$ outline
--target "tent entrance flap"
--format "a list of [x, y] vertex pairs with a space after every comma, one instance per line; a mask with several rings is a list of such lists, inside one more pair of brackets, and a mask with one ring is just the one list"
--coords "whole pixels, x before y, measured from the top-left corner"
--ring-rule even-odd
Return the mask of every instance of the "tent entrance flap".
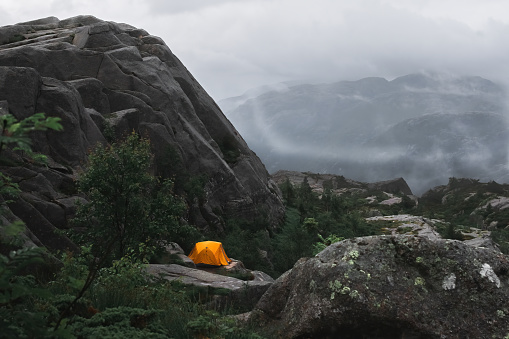
[[188, 257], [196, 264], [203, 264], [215, 266], [229, 265], [231, 261], [226, 254], [223, 247], [221, 242], [211, 241], [206, 241], [202, 242], [196, 243], [194, 247]]

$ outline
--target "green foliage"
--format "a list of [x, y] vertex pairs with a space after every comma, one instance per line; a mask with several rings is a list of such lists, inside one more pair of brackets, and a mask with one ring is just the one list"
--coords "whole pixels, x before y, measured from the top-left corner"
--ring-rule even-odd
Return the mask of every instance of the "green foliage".
[[[138, 244], [145, 243], [149, 246], [144, 249], [161, 247], [161, 240], [170, 240], [185, 244], [190, 242], [190, 237], [195, 234], [194, 228], [180, 222], [180, 218], [186, 207], [181, 199], [173, 194], [173, 183], [169, 180], [159, 180], [148, 173], [151, 162], [150, 146], [148, 141], [132, 134], [126, 140], [107, 147], [99, 146], [89, 157], [89, 169], [79, 178], [79, 186], [82, 192], [86, 194], [89, 200], [88, 204], [79, 206], [75, 221], [76, 225], [86, 228], [79, 238], [82, 243], [90, 243], [94, 253], [100, 253], [107, 243], [115, 243], [113, 252], [115, 258], [120, 258], [126, 254], [128, 248], [139, 251]], [[146, 254], [139, 252], [140, 257]]]
[[[13, 115], [9, 114], [0, 116], [0, 127], [1, 131], [0, 138], [0, 159], [5, 160], [1, 156], [1, 152], [6, 145], [14, 144], [16, 149], [23, 151], [33, 159], [44, 162], [46, 160], [45, 156], [34, 154], [31, 149], [31, 141], [29, 137], [29, 133], [35, 131], [43, 131], [49, 129], [57, 130], [58, 131], [62, 130], [62, 126], [59, 122], [61, 118], [51, 117], [47, 117], [42, 113], [38, 113], [19, 121]], [[0, 173], [0, 194], [3, 198], [2, 204], [8, 203], [20, 193], [19, 184], [13, 182], [11, 178], [3, 173]], [[5, 227], [7, 225], [1, 225]]]
[[122, 307], [109, 308], [96, 314], [89, 319], [80, 317], [75, 320], [70, 327], [74, 335], [81, 338], [150, 338], [159, 339], [168, 338], [168, 333], [166, 333], [160, 324], [154, 321], [158, 312], [156, 311], [130, 307], [120, 306]]
[[493, 229], [491, 234], [493, 241], [497, 243], [498, 244], [501, 251], [505, 254], [509, 254], [509, 228], [505, 227], [503, 228], [497, 228]]
[[0, 126], [1, 130], [0, 141], [0, 153], [5, 145], [13, 144], [17, 146], [18, 149], [26, 152], [30, 155], [34, 155], [31, 151], [31, 141], [29, 137], [29, 133], [35, 131], [44, 131], [48, 129], [52, 129], [58, 131], [64, 129], [60, 123], [61, 118], [55, 117], [45, 117], [44, 113], [37, 113], [20, 121], [19, 121], [11, 114], [0, 116]]
[[41, 296], [46, 295], [44, 290], [41, 290], [33, 287], [34, 277], [29, 275], [25, 276], [21, 276], [22, 270], [30, 265], [42, 262], [42, 250], [38, 248], [25, 248], [15, 251], [11, 251], [8, 256], [0, 255], [0, 305], [5, 305], [12, 304], [21, 298], [35, 294]]
[[246, 267], [255, 270], [261, 270], [271, 275], [272, 269], [267, 258], [264, 258], [261, 251], [271, 252], [272, 250], [269, 234], [266, 229], [267, 223], [265, 218], [261, 217], [251, 222], [241, 219], [228, 219], [226, 222], [226, 231], [221, 240], [224, 246], [227, 250], [228, 255], [243, 262]]
[[[332, 243], [339, 239], [370, 235], [381, 234], [379, 225], [367, 223], [360, 213], [368, 203], [359, 195], [345, 193], [341, 195], [337, 195], [332, 192], [333, 181], [325, 182], [323, 194], [319, 197], [310, 187], [307, 176], [302, 183], [296, 187], [287, 179], [280, 187], [284, 197], [286, 205], [285, 223], [272, 239], [269, 253], [272, 253], [271, 260], [274, 266], [274, 274], [278, 275], [291, 268], [298, 259], [316, 254]], [[341, 176], [335, 180], [345, 180]]]
[[319, 233], [318, 235], [320, 241], [315, 243], [313, 246], [313, 255], [315, 255], [319, 253], [325, 249], [327, 247], [337, 242], [344, 240], [344, 238], [342, 237], [338, 237], [337, 235], [333, 234], [329, 235], [327, 238], [323, 238]]
[[295, 204], [296, 194], [295, 188], [288, 178], [286, 178], [286, 180], [280, 185], [280, 189], [282, 193], [283, 199], [284, 197], [285, 202], [288, 206], [292, 206]]
[[44, 262], [43, 250], [39, 248], [24, 248], [16, 251], [12, 251], [6, 256], [0, 254], [0, 332], [2, 337], [9, 338], [57, 338], [66, 337], [68, 333], [63, 330], [55, 332], [48, 324], [48, 320], [51, 315], [52, 308], [44, 309], [37, 306], [53, 298], [52, 294], [38, 282], [34, 276], [25, 272], [31, 270], [34, 266]]
[[186, 195], [189, 201], [196, 199], [202, 204], [205, 197], [205, 193], [204, 188], [208, 180], [208, 175], [200, 175], [198, 176], [193, 176], [189, 177], [187, 181], [184, 183], [183, 188]]
[[441, 189], [428, 193], [425, 197], [421, 198], [419, 204], [415, 210], [415, 214], [420, 214], [430, 218], [442, 219], [446, 222], [438, 225], [437, 229], [441, 236], [445, 238], [464, 240], [461, 231], [470, 231], [470, 227], [479, 228], [484, 228], [494, 220], [498, 225], [490, 230], [492, 238], [499, 246], [503, 253], [509, 254], [509, 231], [505, 229], [509, 223], [509, 213], [508, 209], [494, 210], [488, 202], [501, 196], [509, 196], [509, 187], [495, 182], [484, 183], [480, 183], [479, 180], [467, 179], [450, 178], [447, 186]]
[[[131, 136], [126, 142], [101, 149], [91, 156], [92, 171], [90, 175], [82, 177], [81, 186], [92, 198], [89, 204], [81, 207], [77, 221], [88, 227], [83, 236], [89, 236], [88, 246], [81, 248], [81, 253], [63, 253], [60, 259], [62, 266], [51, 281], [41, 281], [26, 272], [33, 271], [33, 265], [40, 265], [46, 258], [41, 249], [19, 249], [0, 256], [0, 336], [8, 338], [171, 338], [193, 338], [198, 331], [209, 337], [234, 338], [262, 338], [246, 329], [238, 327], [234, 320], [216, 312], [208, 312], [199, 301], [192, 299], [183, 291], [173, 288], [168, 282], [147, 279], [145, 265], [155, 246], [161, 245], [153, 239], [164, 237], [179, 241], [194, 230], [179, 223], [178, 219], [184, 208], [182, 201], [174, 195], [172, 181], [163, 181], [147, 175], [150, 157], [147, 142]], [[3, 254], [8, 246], [16, 246], [12, 239], [25, 230], [21, 223], [2, 225], [0, 245]], [[108, 255], [110, 240], [116, 241], [119, 236], [123, 241], [124, 250], [117, 249], [122, 256], [105, 266], [104, 258]], [[4, 197], [15, 197], [20, 190], [8, 177], [1, 175], [0, 193]], [[14, 142], [28, 143], [23, 134], [12, 134], [0, 140], [5, 144]], [[191, 190], [198, 199], [204, 179], [191, 180]], [[20, 125], [16, 128], [39, 130], [37, 126]], [[214, 290], [207, 293], [224, 294], [222, 290]], [[13, 122], [7, 119], [4, 127]], [[104, 230], [107, 225], [113, 228]]]
[[229, 134], [220, 139], [217, 143], [222, 153], [223, 153], [224, 159], [228, 164], [233, 165], [237, 162], [241, 154], [238, 143], [234, 136]]
[[305, 218], [302, 225], [307, 232], [311, 232], [316, 231], [318, 230], [319, 224], [315, 219], [316, 218]]
[[104, 122], [104, 127], [103, 134], [106, 140], [111, 143], [115, 141], [116, 137], [115, 135], [115, 131], [110, 121], [106, 119]]
[[[0, 299], [0, 333], [2, 337], [23, 338], [58, 338], [68, 336], [66, 331], [53, 331], [48, 325], [47, 319], [51, 313], [47, 310], [34, 307], [36, 302], [50, 299], [53, 295], [39, 283], [34, 275], [28, 274], [28, 272], [37, 272], [36, 268], [45, 261], [44, 252], [39, 248], [21, 248], [22, 240], [20, 236], [25, 230], [24, 224], [19, 221], [9, 224], [1, 224], [0, 241]], [[1, 133], [0, 138], [0, 153], [5, 145], [15, 144], [19, 148], [32, 155], [28, 134], [33, 131], [42, 131], [47, 129], [62, 130], [58, 118], [45, 118], [43, 113], [39, 113], [18, 122], [16, 118], [9, 114], [0, 116]], [[10, 201], [6, 199], [17, 197], [20, 191], [18, 185], [12, 182], [12, 179], [0, 172], [0, 194], [3, 198], [2, 205]], [[0, 215], [3, 211], [3, 206], [0, 206]], [[9, 248], [15, 248], [5, 255]]]
[[294, 208], [287, 208], [286, 219], [285, 223], [281, 230], [274, 238], [272, 243], [274, 250], [273, 262], [276, 272], [280, 274], [292, 267], [299, 258], [303, 257], [308, 257], [312, 255], [312, 244], [315, 240], [315, 233], [310, 233], [301, 225], [299, 212]]
[[85, 248], [79, 256], [66, 253], [62, 256], [63, 267], [58, 273], [54, 280], [46, 284], [36, 281], [33, 277], [17, 275], [18, 270], [23, 267], [33, 258], [41, 258], [37, 253], [18, 252], [0, 260], [1, 275], [0, 332], [2, 337], [25, 338], [116, 338], [120, 336], [128, 338], [194, 338], [197, 332], [209, 337], [234, 338], [261, 338], [247, 329], [239, 327], [233, 319], [219, 313], [207, 310], [201, 302], [209, 302], [208, 296], [223, 294], [221, 289], [198, 292], [208, 297], [203, 299], [177, 285], [157, 279], [148, 280], [146, 276], [146, 264], [137, 258], [133, 251], [119, 260], [113, 262], [112, 266], [102, 268], [90, 288], [65, 316], [58, 330], [54, 331], [54, 325], [61, 313], [74, 298], [73, 294], [80, 289], [88, 272], [87, 263], [90, 259], [90, 251]]
[[[11, 178], [4, 174], [0, 172], [0, 195], [5, 198], [7, 198], [7, 199], [16, 197], [19, 193], [20, 191], [19, 186], [18, 184], [13, 182]], [[7, 203], [11, 201], [10, 200], [8, 200], [3, 203]]]
[[250, 338], [254, 339], [263, 338], [258, 335], [241, 329], [236, 325], [236, 321], [232, 318], [220, 317], [217, 312], [210, 311], [188, 322], [187, 327], [194, 337], [201, 338], [240, 338], [238, 339], [246, 338]]
[[[165, 151], [163, 156], [157, 158], [157, 173], [163, 178], [170, 178], [174, 183], [174, 188], [175, 194], [185, 197], [188, 206], [197, 203], [201, 205], [204, 203], [205, 193], [205, 187], [209, 179], [206, 174], [195, 175], [191, 175], [189, 170], [185, 166], [181, 156], [177, 150], [172, 146], [168, 146]], [[195, 219], [194, 211], [192, 209], [189, 213], [189, 221], [192, 223]]]

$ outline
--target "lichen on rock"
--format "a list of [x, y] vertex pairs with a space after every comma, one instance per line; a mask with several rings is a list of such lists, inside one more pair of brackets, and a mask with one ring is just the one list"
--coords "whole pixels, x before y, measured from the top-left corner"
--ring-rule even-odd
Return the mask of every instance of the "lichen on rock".
[[[275, 337], [288, 338], [327, 337], [339, 336], [347, 338], [368, 337], [384, 338], [405, 337], [425, 338], [456, 337], [487, 338], [505, 336], [509, 327], [509, 317], [505, 316], [509, 297], [509, 259], [499, 251], [471, 246], [460, 241], [405, 235], [378, 236], [350, 239], [333, 244], [312, 258], [301, 259], [293, 268], [277, 280], [262, 297], [250, 317], [250, 321], [271, 330]], [[315, 317], [316, 308], [320, 308], [320, 317]], [[314, 292], [309, 292], [311, 284]], [[355, 258], [355, 264], [349, 263]]]

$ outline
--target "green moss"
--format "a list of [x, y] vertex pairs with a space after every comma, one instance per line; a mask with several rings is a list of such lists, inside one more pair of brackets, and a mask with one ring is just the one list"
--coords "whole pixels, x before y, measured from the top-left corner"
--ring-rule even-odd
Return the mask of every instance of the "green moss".
[[351, 296], [349, 297], [355, 298], [359, 298], [360, 296], [359, 292], [356, 290], [352, 290], [349, 295]]
[[414, 281], [414, 285], [417, 286], [424, 286], [425, 284], [425, 280], [421, 277], [416, 277]]
[[314, 293], [316, 289], [316, 282], [313, 280], [312, 279], [309, 285], [309, 288], [312, 293]]
[[334, 300], [336, 293], [337, 292], [341, 292], [342, 283], [337, 280], [333, 281], [335, 282], [330, 281], [329, 283], [329, 287], [332, 291], [330, 298], [330, 300]]
[[355, 261], [359, 256], [359, 252], [356, 250], [352, 250], [347, 254], [344, 256], [343, 256], [342, 260], [347, 261], [351, 265], [353, 265]]
[[335, 282], [329, 282], [329, 288], [332, 290], [337, 292], [340, 291], [341, 287], [342, 287], [342, 283], [337, 280], [333, 281]]
[[398, 227], [397, 229], [397, 233], [402, 234], [408, 233], [412, 231], [413, 229], [413, 227], [409, 226], [405, 226], [407, 227]]

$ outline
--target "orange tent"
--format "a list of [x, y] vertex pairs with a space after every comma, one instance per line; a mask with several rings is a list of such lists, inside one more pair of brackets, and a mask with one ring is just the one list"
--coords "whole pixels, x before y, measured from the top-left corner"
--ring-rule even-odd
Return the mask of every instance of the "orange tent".
[[228, 265], [231, 261], [226, 254], [224, 250], [221, 242], [209, 241], [202, 242], [196, 243], [194, 247], [188, 257], [196, 264], [202, 264], [211, 265], [215, 266]]

